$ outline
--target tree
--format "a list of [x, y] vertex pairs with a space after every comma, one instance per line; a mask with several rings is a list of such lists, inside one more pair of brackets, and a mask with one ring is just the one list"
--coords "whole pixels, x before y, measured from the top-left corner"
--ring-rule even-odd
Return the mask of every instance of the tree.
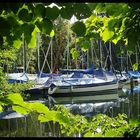
[[[74, 14], [78, 19], [85, 18], [86, 18], [90, 16], [91, 12], [89, 8], [86, 4], [83, 3], [79, 4], [74, 3], [70, 3], [56, 4], [62, 8], [60, 10], [57, 6], [49, 7], [50, 3], [0, 3], [0, 9], [1, 7], [0, 16], [0, 41], [1, 47], [4, 42], [6, 42], [14, 47], [19, 48], [21, 45], [23, 38], [25, 39], [27, 44], [28, 44], [28, 47], [35, 47], [36, 43], [35, 38], [36, 40], [36, 34], [37, 32], [41, 32], [51, 36], [53, 36], [53, 23], [56, 18], [60, 15], [66, 19], [70, 19]], [[80, 13], [81, 7], [85, 8], [82, 12], [82, 16]]]

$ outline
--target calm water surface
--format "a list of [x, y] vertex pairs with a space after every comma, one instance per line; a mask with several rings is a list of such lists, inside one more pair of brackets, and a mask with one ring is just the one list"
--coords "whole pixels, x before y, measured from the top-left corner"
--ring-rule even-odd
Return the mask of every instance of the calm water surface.
[[[0, 119], [0, 136], [3, 137], [51, 137], [49, 136], [57, 137], [61, 137], [59, 129], [59, 125], [55, 124], [55, 126], [52, 122], [44, 123], [40, 123], [35, 115], [31, 115], [25, 116], [18, 114], [14, 112], [9, 112], [9, 114], [2, 114], [1, 112]], [[103, 113], [106, 114], [111, 117], [115, 117], [118, 113], [125, 113], [128, 117], [128, 119], [133, 118], [139, 118], [140, 110], [140, 103], [139, 105], [140, 98], [140, 94], [137, 94], [132, 96], [127, 96], [121, 97], [114, 101], [98, 102], [98, 103], [90, 101], [89, 103], [86, 99], [81, 102], [78, 102], [74, 103], [72, 98], [67, 99], [66, 103], [62, 97], [63, 102], [62, 102], [65, 107], [69, 108], [73, 114], [80, 114], [90, 118], [95, 115], [99, 113]], [[51, 98], [50, 100], [41, 101], [43, 102], [51, 108], [54, 104]], [[119, 95], [123, 95], [123, 94], [122, 90], [119, 90], [118, 93]]]

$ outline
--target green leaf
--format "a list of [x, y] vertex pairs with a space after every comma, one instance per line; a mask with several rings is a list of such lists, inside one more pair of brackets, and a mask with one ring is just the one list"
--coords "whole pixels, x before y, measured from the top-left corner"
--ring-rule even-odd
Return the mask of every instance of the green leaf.
[[72, 27], [71, 26], [72, 31], [76, 33], [78, 37], [79, 36], [84, 36], [86, 32], [86, 28], [84, 23], [79, 21], [77, 21], [77, 23], [76, 21]]
[[16, 105], [12, 105], [12, 109], [18, 113], [23, 114], [29, 114], [28, 109], [21, 106]]
[[110, 31], [114, 31], [114, 28], [118, 21], [118, 19], [110, 19], [108, 22], [108, 30]]
[[22, 41], [18, 39], [19, 40], [14, 40], [13, 43], [13, 47], [19, 49], [23, 43], [23, 41]]
[[55, 34], [53, 29], [50, 34], [50, 37], [53, 37]]
[[94, 137], [103, 137], [102, 133], [96, 133], [95, 132]]
[[97, 5], [97, 3], [89, 3], [87, 4], [91, 11], [95, 10], [95, 9]]
[[87, 50], [91, 44], [90, 45], [90, 41], [86, 40], [82, 42], [81, 45], [82, 49]]
[[114, 137], [118, 135], [116, 135], [117, 133], [117, 128], [116, 130], [114, 129], [109, 129], [111, 130], [106, 130], [105, 136], [108, 137]]
[[134, 50], [134, 46], [138, 45], [137, 44], [138, 35], [137, 35], [135, 31], [131, 30], [130, 29], [128, 36], [128, 50], [133, 51]]
[[134, 69], [132, 70], [138, 70], [138, 63], [134, 63], [136, 64], [133, 64], [132, 68]]
[[42, 31], [44, 33], [50, 35], [50, 34], [53, 29], [53, 23], [48, 19], [43, 19], [42, 23], [41, 21]]
[[68, 116], [63, 116], [65, 115], [61, 113], [57, 113], [56, 116], [57, 121], [61, 124], [66, 124], [64, 125], [68, 124], [66, 125], [71, 125], [70, 120], [66, 117]]
[[89, 132], [88, 131], [85, 135], [84, 133], [84, 137], [93, 137], [93, 133]]
[[55, 121], [57, 120], [56, 116], [57, 112], [55, 111], [48, 111], [50, 112], [46, 112], [48, 113], [44, 115], [45, 114], [41, 114], [38, 116], [38, 120], [40, 120], [42, 122]]
[[38, 113], [42, 113], [46, 114], [49, 110], [48, 107], [43, 104], [39, 102], [32, 102], [34, 103], [30, 103], [29, 106], [30, 109], [38, 112]]
[[7, 20], [9, 24], [13, 27], [15, 27], [18, 23], [18, 22], [15, 16], [13, 15], [8, 15]]
[[6, 105], [12, 103], [11, 100], [8, 99], [4, 97], [0, 98], [0, 105]]
[[42, 31], [42, 26], [40, 21], [38, 19], [35, 23], [36, 27], [37, 26], [40, 31]]
[[2, 106], [0, 104], [0, 112], [4, 111], [3, 110]]
[[62, 18], [70, 20], [73, 14], [72, 10], [68, 7], [64, 8], [63, 6], [60, 10], [60, 14]]
[[24, 35], [24, 39], [25, 39], [27, 44], [29, 44], [29, 43], [31, 40], [32, 33], [35, 27], [35, 25], [33, 24], [28, 23], [24, 23], [21, 27], [22, 31], [23, 29]]
[[6, 98], [12, 101], [14, 105], [15, 104], [20, 104], [24, 103], [24, 101], [22, 97], [19, 93], [11, 93], [9, 94], [5, 97], [8, 97]]
[[5, 36], [10, 34], [10, 32], [11, 26], [7, 20], [8, 19], [6, 19], [2, 17], [0, 17], [0, 35]]
[[72, 48], [70, 52], [71, 52], [72, 56], [73, 59], [77, 59], [79, 57], [79, 53], [77, 52], [75, 48]]
[[106, 3], [105, 6], [105, 10], [108, 15], [113, 15], [115, 18], [115, 16], [119, 16], [122, 12], [122, 6], [120, 2], [120, 4], [116, 3]]
[[35, 48], [36, 46], [36, 40], [37, 36], [36, 38], [37, 33], [36, 29], [34, 29], [31, 35], [31, 39], [28, 45], [28, 48]]
[[26, 22], [30, 22], [32, 20], [33, 16], [33, 14], [28, 12], [28, 10], [24, 8], [20, 10], [18, 14], [19, 19]]
[[84, 19], [88, 18], [91, 14], [90, 8], [86, 5], [88, 4], [82, 3], [77, 3], [79, 4], [74, 4], [74, 12], [76, 13], [74, 13], [78, 20], [79, 19], [80, 21], [80, 19]]
[[35, 7], [34, 12], [36, 17], [43, 17], [41, 18], [45, 17], [45, 8], [43, 4], [37, 4]]
[[114, 32], [112, 31], [110, 31], [106, 28], [103, 32], [101, 36], [103, 38], [104, 42], [106, 42], [112, 38], [114, 34]]
[[46, 16], [45, 14], [46, 18], [47, 18], [51, 20], [55, 20], [59, 15], [59, 9], [55, 6], [51, 8], [49, 7], [46, 8]]
[[105, 3], [98, 3], [96, 6], [95, 10], [98, 14], [99, 13], [105, 12]]
[[113, 39], [112, 42], [115, 44], [117, 44], [120, 39], [121, 39], [121, 35], [119, 35]]
[[38, 116], [38, 119], [41, 123], [50, 121], [50, 119], [48, 119], [45, 115], [41, 114]]
[[140, 121], [138, 119], [134, 118], [134, 119], [129, 120], [129, 124], [133, 126], [134, 127], [136, 127], [140, 125]]

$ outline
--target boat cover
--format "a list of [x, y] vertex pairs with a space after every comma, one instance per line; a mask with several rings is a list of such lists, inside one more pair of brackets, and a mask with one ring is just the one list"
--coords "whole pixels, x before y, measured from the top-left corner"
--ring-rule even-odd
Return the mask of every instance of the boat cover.
[[139, 78], [140, 76], [140, 72], [138, 71], [129, 71], [127, 72], [130, 77], [135, 78]]
[[8, 75], [7, 73], [8, 79], [8, 83], [16, 83], [14, 82], [20, 83], [27, 82], [29, 80], [26, 74], [27, 73], [9, 73]]
[[71, 73], [75, 73], [79, 74], [77, 73], [88, 74], [94, 74], [94, 65], [92, 64], [90, 68], [86, 69], [65, 69], [58, 71], [62, 74]]
[[59, 74], [54, 74], [48, 73], [38, 72], [38, 77], [39, 77], [43, 78], [44, 77], [57, 76]]

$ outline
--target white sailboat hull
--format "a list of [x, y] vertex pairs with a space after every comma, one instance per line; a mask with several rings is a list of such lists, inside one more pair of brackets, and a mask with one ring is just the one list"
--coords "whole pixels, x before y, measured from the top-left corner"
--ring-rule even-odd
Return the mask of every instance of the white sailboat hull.
[[95, 92], [104, 91], [113, 90], [114, 88], [114, 90], [118, 89], [118, 83], [115, 84], [107, 85], [94, 86], [94, 85], [91, 87], [84, 87], [86, 86], [80, 87], [71, 86], [65, 87], [64, 86], [60, 87], [58, 86], [54, 92], [55, 93], [65, 93], [63, 94], [68, 93], [75, 93], [79, 92], [77, 93], [81, 92], [79, 93], [91, 92]]
[[74, 99], [76, 102], [79, 98], [80, 103], [83, 100], [85, 100], [85, 97], [83, 96], [86, 96], [86, 100], [90, 101], [94, 101], [109, 100], [118, 99], [118, 92], [117, 94], [118, 88], [118, 82], [114, 83], [110, 82], [105, 82], [107, 83], [99, 83], [89, 84], [81, 85], [65, 86], [58, 86], [51, 88], [48, 89], [48, 94], [53, 97], [57, 98], [57, 100], [61, 100], [62, 97], [67, 97], [65, 98], [72, 97], [74, 102]]

